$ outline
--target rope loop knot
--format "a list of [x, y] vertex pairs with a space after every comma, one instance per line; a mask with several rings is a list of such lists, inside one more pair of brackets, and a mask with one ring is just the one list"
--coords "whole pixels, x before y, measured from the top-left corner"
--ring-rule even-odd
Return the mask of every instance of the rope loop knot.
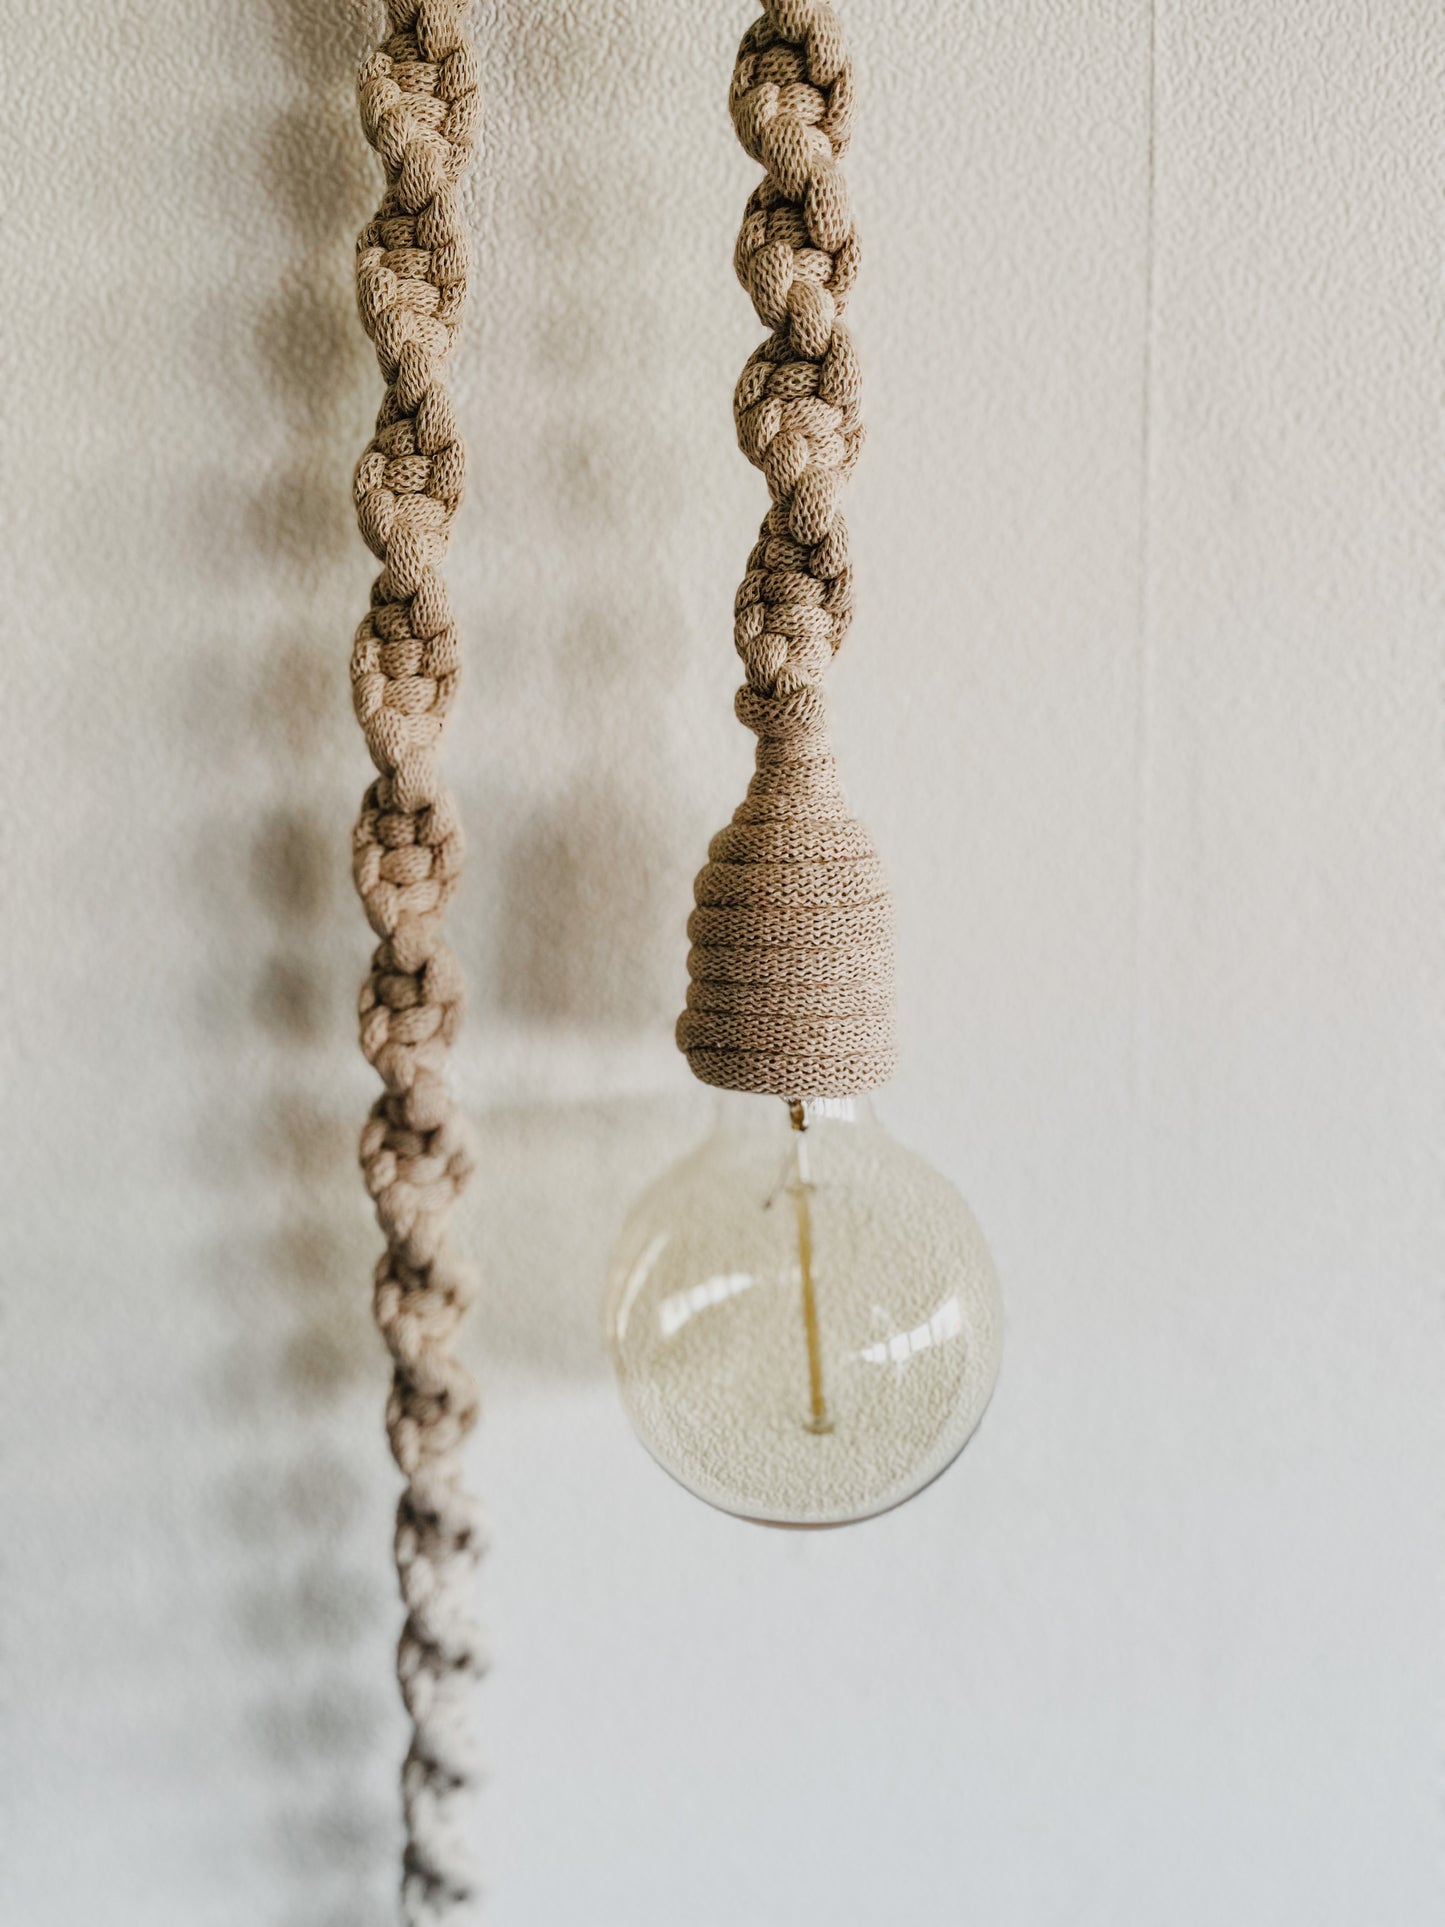
[[387, 1246], [375, 1274], [374, 1313], [393, 1365], [386, 1431], [405, 1484], [396, 1514], [395, 1557], [405, 1615], [396, 1668], [413, 1732], [401, 1779], [407, 1834], [401, 1898], [409, 1927], [435, 1927], [473, 1917], [480, 1885], [468, 1842], [470, 1794], [479, 1772], [466, 1712], [471, 1686], [487, 1662], [471, 1598], [486, 1533], [462, 1478], [462, 1449], [477, 1415], [477, 1388], [452, 1346], [475, 1285], [447, 1252], [446, 1223], [473, 1166], [463, 1121], [447, 1085], [447, 1060], [464, 1008], [461, 970], [442, 933], [442, 916], [458, 884], [464, 848], [456, 806], [440, 775], [437, 752], [459, 673], [459, 637], [440, 572], [465, 482], [465, 452], [442, 376], [465, 306], [469, 261], [458, 186], [475, 147], [479, 105], [476, 56], [463, 26], [468, 0], [387, 0], [387, 37], [358, 72], [360, 124], [381, 162], [386, 185], [375, 215], [357, 237], [356, 304], [386, 385], [373, 435], [356, 466], [352, 490], [360, 532], [381, 566], [351, 652], [352, 703], [378, 776], [365, 795], [353, 840], [353, 876], [377, 943], [359, 1001], [361, 1048], [383, 1083], [361, 1136], [360, 1163]]

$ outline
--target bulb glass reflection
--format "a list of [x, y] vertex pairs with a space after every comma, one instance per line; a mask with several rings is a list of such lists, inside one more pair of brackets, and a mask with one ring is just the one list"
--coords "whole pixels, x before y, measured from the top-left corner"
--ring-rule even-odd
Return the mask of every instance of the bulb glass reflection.
[[983, 1415], [998, 1373], [1003, 1325], [995, 1272], [981, 1232], [954, 1186], [885, 1134], [866, 1100], [819, 1100], [791, 1106], [777, 1099], [726, 1095], [712, 1136], [646, 1193], [626, 1223], [612, 1262], [607, 1299], [607, 1333], [624, 1405], [642, 1441], [661, 1465], [697, 1496], [730, 1513], [775, 1525], [826, 1526], [863, 1519], [898, 1505], [930, 1483], [957, 1457]]

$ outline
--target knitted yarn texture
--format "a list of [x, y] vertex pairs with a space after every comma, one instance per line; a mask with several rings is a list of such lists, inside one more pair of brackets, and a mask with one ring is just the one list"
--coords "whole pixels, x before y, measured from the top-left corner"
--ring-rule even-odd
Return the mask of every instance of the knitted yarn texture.
[[742, 39], [730, 91], [730, 112], [740, 143], [767, 171], [748, 203], [735, 254], [736, 272], [771, 335], [751, 354], [736, 388], [734, 408], [739, 446], [766, 478], [772, 500], [735, 601], [735, 641], [746, 675], [735, 713], [758, 737], [755, 776], [731, 823], [712, 840], [688, 926], [690, 987], [676, 1037], [695, 1075], [708, 1084], [793, 1098], [860, 1094], [886, 1081], [895, 1067], [891, 903], [875, 846], [845, 806], [829, 738], [822, 678], [849, 626], [852, 604], [848, 541], [839, 499], [862, 444], [859, 359], [841, 318], [859, 266], [859, 244], [841, 167], [853, 119], [853, 76], [836, 15], [826, 0], [771, 0]]
[[461, 1484], [461, 1448], [478, 1412], [475, 1383], [451, 1350], [455, 1329], [472, 1295], [468, 1276], [444, 1247], [444, 1223], [471, 1167], [462, 1124], [445, 1082], [445, 1062], [462, 1010], [458, 961], [442, 937], [442, 913], [460, 878], [462, 841], [453, 800], [438, 776], [438, 743], [458, 677], [458, 635], [439, 571], [462, 490], [465, 456], [441, 374], [464, 308], [468, 260], [456, 186], [473, 150], [478, 114], [476, 57], [461, 24], [468, 0], [387, 0], [387, 38], [359, 71], [361, 125], [384, 165], [386, 188], [376, 214], [357, 238], [356, 281], [359, 311], [387, 383], [374, 434], [354, 473], [360, 532], [382, 565], [354, 645], [350, 671], [355, 709], [379, 775], [366, 794], [354, 837], [354, 878], [378, 943], [360, 999], [361, 1046], [384, 1084], [361, 1137], [361, 1164], [387, 1244], [375, 1276], [374, 1312], [395, 1368], [386, 1420], [391, 1449], [406, 1482], [396, 1516], [395, 1555], [405, 1613], [397, 1670], [413, 1732], [401, 1779], [407, 1834], [402, 1886], [404, 1918], [414, 1927], [471, 1919], [478, 1886], [465, 1844], [475, 1763], [466, 1712], [471, 1685], [484, 1666], [472, 1595], [483, 1530], [475, 1504]]

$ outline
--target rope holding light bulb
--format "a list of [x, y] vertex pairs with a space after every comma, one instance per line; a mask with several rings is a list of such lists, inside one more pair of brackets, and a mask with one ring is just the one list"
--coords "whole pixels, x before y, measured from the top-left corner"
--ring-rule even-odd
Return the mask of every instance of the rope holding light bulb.
[[758, 738], [756, 770], [746, 799], [713, 842], [695, 885], [687, 1002], [676, 1035], [695, 1075], [708, 1084], [793, 1098], [856, 1095], [887, 1081], [895, 1065], [891, 904], [882, 867], [868, 833], [847, 813], [830, 744], [822, 679], [850, 624], [853, 594], [841, 494], [862, 445], [860, 364], [841, 317], [858, 272], [859, 245], [842, 168], [853, 119], [853, 73], [836, 15], [826, 0], [770, 0], [740, 44], [728, 103], [740, 143], [767, 171], [749, 201], [735, 252], [735, 271], [771, 333], [749, 359], [734, 393], [738, 445], [767, 479], [772, 502], [736, 598], [735, 643], [746, 673], [735, 711]]
[[395, 1558], [406, 1615], [396, 1665], [413, 1732], [401, 1779], [406, 1828], [402, 1910], [411, 1927], [437, 1927], [472, 1917], [478, 1885], [465, 1838], [477, 1765], [467, 1715], [471, 1685], [485, 1664], [473, 1593], [483, 1522], [462, 1481], [462, 1447], [478, 1413], [475, 1383], [452, 1349], [455, 1330], [474, 1292], [469, 1275], [445, 1248], [445, 1223], [471, 1169], [464, 1128], [446, 1083], [446, 1060], [462, 1011], [461, 969], [442, 932], [442, 915], [459, 882], [463, 846], [454, 802], [438, 774], [438, 744], [458, 679], [459, 639], [439, 570], [463, 487], [465, 455], [442, 376], [464, 306], [469, 261], [457, 186], [474, 148], [478, 116], [476, 57], [462, 24], [470, 0], [387, 0], [387, 36], [357, 76], [362, 129], [384, 164], [386, 188], [376, 214], [357, 238], [357, 304], [387, 384], [374, 434], [356, 469], [354, 494], [361, 534], [382, 564], [351, 658], [354, 706], [379, 775], [365, 796], [354, 838], [353, 876], [378, 942], [360, 999], [361, 1047], [384, 1083], [361, 1137], [361, 1164], [387, 1245], [375, 1275], [374, 1315], [394, 1362], [386, 1431], [405, 1485], [396, 1514]]

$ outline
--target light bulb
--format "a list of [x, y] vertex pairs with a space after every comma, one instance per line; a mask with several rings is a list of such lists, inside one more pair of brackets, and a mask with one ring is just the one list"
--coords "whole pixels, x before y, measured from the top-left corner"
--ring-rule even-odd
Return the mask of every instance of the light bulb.
[[952, 1184], [883, 1132], [866, 1100], [787, 1101], [730, 1095], [721, 1099], [717, 1127], [700, 1148], [659, 1179], [630, 1214], [612, 1259], [606, 1310], [609, 1343], [625, 1408], [642, 1442], [662, 1466], [697, 1496], [730, 1513], [772, 1525], [827, 1526], [865, 1519], [904, 1502], [930, 1483], [958, 1456], [983, 1416], [999, 1370], [1002, 1336], [1001, 1304], [990, 1254], [972, 1214]]

